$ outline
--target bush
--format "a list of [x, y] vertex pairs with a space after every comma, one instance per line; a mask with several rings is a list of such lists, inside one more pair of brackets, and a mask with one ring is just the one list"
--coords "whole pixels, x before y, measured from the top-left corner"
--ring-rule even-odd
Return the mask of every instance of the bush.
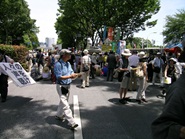
[[13, 59], [14, 59], [15, 62], [19, 62], [25, 69], [26, 67], [25, 68], [26, 63], [25, 65], [26, 61], [26, 56], [28, 52], [28, 49], [24, 46], [10, 45], [6, 45], [0, 44], [0, 50], [4, 50], [6, 55], [7, 55]]

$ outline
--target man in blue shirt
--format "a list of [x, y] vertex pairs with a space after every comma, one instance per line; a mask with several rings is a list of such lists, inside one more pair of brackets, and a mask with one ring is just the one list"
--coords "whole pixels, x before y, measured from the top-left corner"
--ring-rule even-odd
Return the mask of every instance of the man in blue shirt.
[[77, 124], [76, 124], [72, 115], [72, 112], [69, 105], [68, 100], [70, 92], [70, 85], [72, 81], [72, 79], [76, 78], [79, 75], [75, 73], [74, 73], [73, 69], [72, 69], [70, 64], [68, 61], [71, 57], [71, 51], [70, 51], [67, 49], [62, 49], [60, 52], [60, 59], [55, 63], [54, 67], [54, 71], [56, 78], [56, 87], [60, 100], [59, 107], [58, 105], [57, 113], [55, 118], [59, 120], [63, 120], [65, 119], [68, 121], [71, 128], [72, 129], [76, 128], [79, 125]]

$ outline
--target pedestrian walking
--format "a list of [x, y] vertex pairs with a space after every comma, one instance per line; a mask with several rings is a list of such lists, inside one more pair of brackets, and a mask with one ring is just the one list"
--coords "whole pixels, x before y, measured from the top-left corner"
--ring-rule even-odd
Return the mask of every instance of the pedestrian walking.
[[72, 68], [70, 63], [68, 62], [67, 62], [71, 57], [71, 51], [70, 51], [67, 49], [62, 49], [60, 53], [60, 59], [55, 63], [54, 68], [54, 72], [56, 76], [56, 87], [60, 100], [60, 102], [57, 110], [56, 119], [62, 120], [66, 119], [69, 123], [69, 125], [71, 128], [72, 129], [76, 128], [79, 125], [77, 124], [76, 124], [72, 115], [72, 112], [69, 105], [68, 101], [70, 93], [70, 85], [72, 81], [72, 79], [77, 77], [79, 75], [75, 73], [74, 72]]

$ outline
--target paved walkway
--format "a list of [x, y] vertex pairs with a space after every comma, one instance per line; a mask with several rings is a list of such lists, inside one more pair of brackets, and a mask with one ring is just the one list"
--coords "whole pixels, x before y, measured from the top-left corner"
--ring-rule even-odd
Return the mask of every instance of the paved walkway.
[[[105, 77], [96, 77], [96, 79], [90, 79], [90, 87], [83, 89], [77, 87], [80, 83], [80, 78], [72, 82], [71, 89], [71, 94], [69, 102], [73, 110], [73, 95], [78, 96], [79, 107], [80, 111], [80, 117], [82, 128], [82, 133], [83, 139], [152, 139], [150, 127], [152, 121], [160, 114], [165, 100], [156, 97], [160, 90], [159, 86], [148, 86], [146, 93], [146, 97], [149, 103], [139, 104], [135, 102], [136, 91], [129, 91], [127, 96], [131, 97], [129, 104], [124, 105], [119, 103], [119, 83], [115, 78], [114, 82], [107, 82]], [[68, 128], [67, 122], [63, 123], [54, 119], [59, 101], [55, 86], [49, 81], [44, 81], [40, 80], [37, 84], [21, 88], [17, 87], [12, 83], [9, 84], [9, 93], [7, 103], [0, 103], [0, 139], [14, 139], [18, 138], [31, 139], [76, 139], [73, 132]]]

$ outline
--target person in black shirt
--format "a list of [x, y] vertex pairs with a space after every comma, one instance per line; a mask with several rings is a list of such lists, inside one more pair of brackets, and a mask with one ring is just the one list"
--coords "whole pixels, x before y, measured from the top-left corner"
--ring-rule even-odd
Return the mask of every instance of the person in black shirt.
[[[6, 101], [8, 92], [8, 76], [0, 67], [0, 90], [1, 98], [2, 100], [0, 101], [4, 102]], [[4, 50], [0, 50], [0, 64], [2, 61], [2, 63], [6, 62], [7, 63], [12, 63], [15, 61], [9, 57], [6, 55], [5, 56], [5, 52]]]

